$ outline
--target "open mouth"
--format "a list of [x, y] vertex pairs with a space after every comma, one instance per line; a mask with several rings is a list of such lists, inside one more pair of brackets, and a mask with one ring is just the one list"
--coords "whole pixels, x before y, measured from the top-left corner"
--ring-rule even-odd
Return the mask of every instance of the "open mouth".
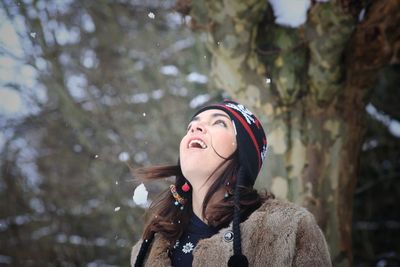
[[194, 139], [190, 141], [188, 145], [188, 148], [196, 148], [203, 149], [207, 148], [207, 146], [202, 140], [198, 139]]

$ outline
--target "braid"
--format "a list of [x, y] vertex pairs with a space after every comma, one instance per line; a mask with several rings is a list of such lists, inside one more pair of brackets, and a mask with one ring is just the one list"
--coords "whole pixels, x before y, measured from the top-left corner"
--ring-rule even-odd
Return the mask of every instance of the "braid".
[[147, 254], [148, 249], [154, 238], [154, 233], [152, 233], [149, 239], [144, 239], [142, 243], [140, 249], [138, 253], [134, 267], [139, 267], [143, 266], [144, 260]]
[[[240, 223], [240, 193], [238, 183], [235, 187], [234, 194], [234, 207], [233, 226], [234, 238], [233, 242], [234, 252], [235, 255], [240, 255], [242, 254], [241, 249], [241, 244]], [[238, 179], [240, 177], [240, 173], [239, 172], [239, 176]]]
[[238, 174], [234, 194], [234, 207], [233, 226], [233, 230], [234, 236], [233, 243], [234, 255], [229, 258], [228, 265], [230, 267], [248, 267], [248, 261], [246, 256], [242, 254], [241, 247], [240, 220], [241, 222], [240, 209], [240, 191], [239, 189], [242, 182], [245, 181], [245, 169], [241, 166], [238, 171]]

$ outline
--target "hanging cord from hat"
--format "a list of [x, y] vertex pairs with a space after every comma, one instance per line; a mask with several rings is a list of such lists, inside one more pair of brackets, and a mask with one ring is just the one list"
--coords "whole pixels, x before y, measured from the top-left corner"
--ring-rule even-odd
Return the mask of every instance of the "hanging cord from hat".
[[148, 249], [154, 238], [154, 234], [153, 232], [149, 239], [144, 240], [141, 245], [140, 249], [138, 253], [134, 267], [139, 267], [143, 266], [144, 260], [146, 256]]
[[240, 195], [239, 186], [245, 177], [245, 169], [241, 166], [238, 171], [237, 179], [234, 194], [234, 207], [233, 226], [233, 230], [234, 236], [233, 243], [234, 255], [229, 258], [228, 265], [230, 267], [248, 267], [248, 260], [246, 256], [242, 254], [241, 247], [240, 221], [241, 220], [240, 211]]

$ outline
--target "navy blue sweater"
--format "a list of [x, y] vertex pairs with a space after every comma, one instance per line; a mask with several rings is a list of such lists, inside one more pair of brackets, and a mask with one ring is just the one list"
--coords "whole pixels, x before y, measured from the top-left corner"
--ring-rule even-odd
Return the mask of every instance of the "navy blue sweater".
[[200, 239], [208, 238], [217, 233], [219, 228], [209, 226], [205, 223], [193, 213], [187, 229], [183, 233], [180, 239], [176, 243], [170, 255], [172, 266], [177, 267], [187, 267], [192, 266], [193, 257], [192, 253], [197, 244]]

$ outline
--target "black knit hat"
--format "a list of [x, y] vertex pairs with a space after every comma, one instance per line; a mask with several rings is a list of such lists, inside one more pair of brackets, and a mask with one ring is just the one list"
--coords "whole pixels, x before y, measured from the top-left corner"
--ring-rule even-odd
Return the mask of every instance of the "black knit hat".
[[228, 266], [248, 266], [248, 261], [241, 251], [240, 220], [240, 193], [238, 185], [248, 187], [252, 187], [254, 184], [261, 167], [266, 154], [267, 142], [264, 131], [258, 119], [243, 105], [233, 101], [225, 100], [224, 102], [207, 106], [202, 108], [195, 113], [194, 117], [204, 111], [211, 109], [218, 109], [227, 113], [232, 120], [236, 133], [236, 138], [239, 157], [239, 161], [240, 167], [237, 176], [234, 194], [234, 201], [235, 207], [234, 212], [233, 223], [234, 243], [233, 241], [234, 255], [228, 260]]
[[245, 169], [246, 178], [241, 185], [248, 186], [253, 186], [260, 170], [266, 153], [267, 141], [264, 131], [258, 119], [243, 105], [230, 100], [226, 100], [222, 102], [203, 107], [194, 114], [193, 118], [205, 110], [214, 109], [218, 109], [227, 113], [233, 122], [236, 132], [236, 139], [238, 147], [239, 159], [240, 165]]

